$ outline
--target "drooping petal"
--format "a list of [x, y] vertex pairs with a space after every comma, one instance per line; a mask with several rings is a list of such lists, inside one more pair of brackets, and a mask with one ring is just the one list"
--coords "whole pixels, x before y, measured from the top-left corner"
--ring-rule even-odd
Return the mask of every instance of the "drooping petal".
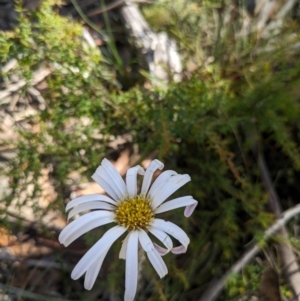
[[111, 196], [114, 200], [118, 200], [120, 192], [119, 192], [117, 187], [115, 183], [110, 180], [107, 176], [106, 170], [101, 166], [99, 166], [96, 171], [92, 176], [93, 180], [94, 180]]
[[141, 193], [142, 194], [146, 195], [150, 186], [153, 175], [158, 169], [162, 170], [164, 166], [164, 164], [158, 160], [156, 159], [151, 162], [146, 170], [142, 186]]
[[102, 253], [95, 261], [90, 267], [87, 271], [85, 276], [84, 285], [85, 289], [89, 290], [92, 288], [99, 273], [104, 259], [106, 256], [109, 249], [108, 249]]
[[161, 278], [163, 278], [168, 272], [167, 266], [166, 265], [161, 256], [155, 248], [154, 247], [154, 251], [150, 252], [147, 253], [149, 261], [150, 261], [153, 266], [160, 277]]
[[165, 232], [158, 229], [157, 228], [149, 227], [149, 232], [153, 234], [156, 237], [165, 245], [167, 249], [161, 248], [167, 251], [164, 254], [164, 255], [170, 251], [173, 247], [173, 243], [171, 239]]
[[155, 243], [153, 243], [155, 248], [160, 255], [162, 256], [166, 255], [169, 251], [169, 250], [160, 246]]
[[166, 185], [166, 184], [170, 179], [172, 177], [179, 174], [176, 172], [172, 170], [167, 170], [163, 172], [156, 178], [156, 179], [151, 186], [149, 192], [148, 191], [148, 196], [153, 197], [157, 192], [159, 190]]
[[160, 205], [171, 195], [181, 187], [191, 180], [189, 175], [177, 175], [170, 178], [170, 179], [162, 189], [158, 191], [157, 192], [152, 198], [152, 202], [151, 206], [153, 210], [157, 208]]
[[128, 191], [126, 185], [124, 181], [119, 173], [110, 161], [106, 159], [103, 159], [101, 163], [103, 167], [104, 168], [105, 168], [111, 179], [120, 193], [120, 197], [121, 197], [128, 194]]
[[138, 231], [131, 231], [129, 234], [126, 251], [126, 269], [125, 290], [125, 295], [124, 300], [127, 301], [131, 301], [134, 299], [136, 292], [137, 288], [138, 272]]
[[119, 253], [119, 257], [120, 259], [124, 259], [125, 261], [126, 257], [126, 253], [128, 240], [130, 234], [128, 234], [122, 243], [122, 245]]
[[175, 254], [180, 254], [185, 253], [187, 249], [185, 249], [187, 248], [183, 245], [176, 247], [171, 250], [172, 253]]
[[137, 195], [137, 174], [142, 175], [146, 174], [145, 173], [144, 169], [139, 165], [136, 166], [129, 169], [128, 170], [126, 174], [126, 183], [128, 191], [129, 196], [131, 196], [132, 197]]
[[72, 208], [76, 206], [81, 204], [90, 202], [95, 201], [103, 201], [114, 205], [118, 204], [115, 201], [108, 197], [104, 195], [98, 194], [93, 194], [89, 195], [85, 195], [74, 199], [68, 203], [65, 210], [66, 212]]
[[112, 205], [105, 202], [99, 201], [93, 201], [87, 203], [81, 204], [77, 206], [70, 211], [68, 215], [68, 220], [76, 215], [76, 214], [84, 212], [88, 210], [102, 209], [105, 210], [114, 210], [116, 207]]
[[186, 207], [185, 211], [184, 212], [185, 217], [189, 217], [192, 214], [198, 203], [197, 201], [192, 198], [192, 196], [186, 196], [184, 197], [180, 197], [164, 203], [155, 209], [154, 212], [156, 214], [172, 210], [178, 208], [182, 207]]
[[158, 252], [154, 246], [154, 245], [149, 237], [145, 231], [141, 229], [138, 233], [139, 233], [139, 240], [142, 247], [145, 251], [147, 254], [149, 260], [156, 271], [160, 277], [161, 278], [165, 276], [168, 272], [167, 268], [163, 260]]
[[75, 280], [81, 277], [91, 266], [95, 262], [95, 258], [101, 257], [100, 256], [100, 255], [107, 251], [111, 246], [127, 229], [123, 227], [119, 226], [115, 226], [106, 232], [102, 237], [94, 246], [90, 248], [86, 254], [82, 257], [73, 270], [71, 274], [71, 278]]
[[175, 223], [165, 221], [161, 219], [154, 219], [152, 226], [153, 227], [165, 232], [171, 235], [179, 241], [179, 242], [183, 245], [172, 249], [171, 252], [174, 253], [178, 254], [179, 252], [181, 253], [185, 253], [189, 244], [190, 240], [187, 235], [181, 228], [174, 224]]
[[198, 203], [196, 200], [195, 203], [190, 205], [185, 208], [184, 212], [184, 216], [186, 217], [190, 217], [194, 211], [198, 204]]
[[114, 221], [114, 213], [107, 211], [94, 211], [96, 212], [91, 212], [84, 215], [75, 220], [66, 226], [61, 232], [58, 239], [63, 245], [67, 246], [79, 237], [90, 230], [100, 226]]

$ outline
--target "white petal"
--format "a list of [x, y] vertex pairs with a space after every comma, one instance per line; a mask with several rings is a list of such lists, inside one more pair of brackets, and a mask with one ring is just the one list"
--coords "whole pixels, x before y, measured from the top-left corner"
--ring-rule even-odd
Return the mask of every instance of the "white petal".
[[101, 220], [105, 218], [110, 218], [113, 220], [114, 215], [112, 212], [106, 211], [97, 211], [93, 212], [90, 212], [84, 215], [73, 221], [64, 228], [61, 232], [58, 238], [60, 242], [64, 244], [66, 239], [75, 232], [79, 231], [84, 229], [84, 233], [88, 231], [84, 228], [87, 224], [92, 223], [94, 222], [92, 221], [97, 221]]
[[174, 171], [172, 170], [169, 170], [162, 172], [153, 183], [148, 193], [148, 196], [152, 197], [156, 194], [157, 190], [162, 189], [160, 188], [164, 187], [171, 177], [176, 175], [178, 174]]
[[188, 217], [192, 214], [198, 203], [197, 201], [192, 198], [192, 196], [187, 196], [178, 198], [175, 199], [164, 203], [153, 211], [156, 214], [172, 210], [178, 208], [187, 206], [186, 207], [184, 214], [187, 218]]
[[75, 280], [81, 277], [91, 266], [95, 261], [95, 258], [97, 258], [102, 254], [108, 250], [115, 241], [117, 239], [127, 230], [126, 228], [119, 226], [114, 226], [116, 227], [112, 228], [106, 232], [98, 242], [92, 247], [89, 250], [81, 259], [77, 264], [73, 270], [71, 274], [71, 278]]
[[75, 199], [74, 199], [68, 203], [65, 210], [66, 212], [70, 209], [76, 206], [81, 204], [86, 203], [93, 201], [103, 201], [111, 204], [116, 205], [116, 202], [110, 198], [104, 195], [98, 194], [90, 194], [92, 195], [87, 195], [81, 196]]
[[129, 234], [126, 253], [126, 269], [125, 290], [125, 295], [124, 300], [127, 301], [131, 301], [134, 299], [136, 292], [137, 288], [138, 272], [138, 231], [131, 231]]
[[172, 249], [171, 252], [174, 253], [178, 254], [179, 252], [181, 253], [185, 253], [189, 244], [190, 240], [186, 234], [181, 228], [174, 224], [170, 222], [165, 221], [161, 219], [154, 219], [153, 224], [152, 222], [152, 227], [159, 229], [171, 235], [177, 239], [182, 245], [183, 246], [177, 247]]
[[118, 171], [116, 169], [110, 161], [106, 159], [103, 159], [102, 163], [101, 163], [104, 168], [105, 168], [116, 187], [120, 192], [120, 197], [121, 197], [128, 194], [127, 188], [125, 183]]
[[150, 186], [151, 182], [154, 172], [158, 169], [162, 170], [164, 166], [164, 164], [158, 160], [156, 159], [151, 162], [146, 170], [144, 177], [143, 183], [142, 185], [141, 194], [145, 194], [146, 195]]
[[128, 191], [129, 196], [133, 196], [132, 197], [137, 195], [137, 174], [142, 175], [146, 174], [145, 173], [144, 169], [140, 166], [139, 165], [128, 169], [126, 176], [126, 183]]
[[143, 229], [140, 229], [138, 233], [139, 235], [139, 240], [141, 245], [145, 252], [151, 252], [154, 248], [153, 243], [147, 234]]
[[[125, 195], [127, 195], [127, 187], [125, 186], [126, 190], [124, 192], [123, 190], [116, 179], [110, 174], [108, 169], [102, 165], [97, 169], [99, 175], [102, 179], [102, 181], [105, 180], [103, 181], [111, 187], [109, 188], [115, 192], [113, 193], [116, 193], [118, 199], [122, 198]], [[125, 185], [126, 184], [124, 182], [121, 178], [123, 185]]]
[[164, 261], [163, 260], [161, 256], [155, 248], [152, 252], [149, 252], [147, 253], [149, 261], [150, 261], [153, 266], [160, 277], [161, 278], [163, 278], [168, 272], [167, 266], [166, 266]]
[[173, 247], [173, 244], [171, 238], [164, 232], [156, 228], [151, 227], [148, 229], [150, 233], [151, 233], [156, 237], [166, 246], [167, 250], [167, 252], [165, 254], [169, 252]]
[[63, 245], [67, 246], [71, 243], [76, 239], [85, 233], [97, 227], [114, 221], [114, 213], [107, 211], [94, 211], [96, 212], [91, 212], [84, 215], [75, 220], [66, 226], [61, 232], [58, 239]]
[[103, 261], [106, 256], [109, 249], [108, 249], [102, 253], [95, 261], [90, 267], [87, 271], [85, 276], [84, 285], [85, 289], [90, 290], [93, 286], [101, 268]]
[[128, 240], [130, 234], [128, 234], [122, 243], [122, 245], [119, 253], [119, 257], [120, 259], [124, 259], [125, 261], [126, 257], [126, 253]]
[[160, 205], [171, 195], [181, 187], [191, 180], [189, 175], [178, 175], [171, 177], [171, 178], [161, 190], [157, 191], [157, 192], [152, 198], [152, 202], [151, 206], [153, 210], [157, 208]]
[[96, 171], [92, 176], [93, 179], [110, 195], [114, 200], [118, 200], [119, 198], [119, 193], [117, 190], [116, 184], [112, 182], [111, 181], [111, 180], [107, 178], [107, 174], [105, 170], [102, 166], [99, 166]]
[[160, 278], [164, 277], [167, 273], [168, 271], [166, 266], [163, 260], [158, 252], [154, 246], [151, 240], [145, 231], [141, 229], [140, 231], [139, 229], [139, 240], [142, 247], [146, 252], [149, 260], [156, 271], [160, 277]]
[[91, 201], [93, 202], [84, 203], [77, 206], [70, 211], [68, 215], [68, 219], [69, 219], [76, 215], [76, 214], [84, 212], [90, 210], [101, 209], [108, 210], [112, 210], [116, 209], [116, 207], [112, 205], [105, 202], [99, 201]]

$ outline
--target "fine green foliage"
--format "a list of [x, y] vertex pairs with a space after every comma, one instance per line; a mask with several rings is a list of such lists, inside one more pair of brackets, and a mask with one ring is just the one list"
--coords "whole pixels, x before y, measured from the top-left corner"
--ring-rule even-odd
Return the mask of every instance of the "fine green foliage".
[[[237, 40], [235, 33], [242, 22], [223, 23], [225, 14], [215, 2], [188, 1], [186, 6], [178, 0], [173, 3], [158, 3], [143, 10], [154, 28], [163, 29], [176, 38], [185, 64], [184, 77], [181, 83], [170, 83], [167, 90], [147, 89], [138, 84], [127, 91], [121, 90], [114, 74], [98, 50], [89, 48], [83, 39], [81, 25], [69, 19], [58, 16], [51, 8], [51, 1], [45, 1], [32, 22], [29, 14], [20, 11], [20, 24], [11, 32], [0, 32], [0, 66], [15, 57], [19, 66], [1, 76], [4, 81], [14, 75], [28, 82], [18, 93], [25, 94], [36, 71], [42, 68], [51, 69], [51, 74], [46, 78], [47, 88], [41, 93], [46, 102], [45, 107], [26, 119], [27, 127], [19, 127], [17, 141], [1, 141], [2, 146], [16, 147], [17, 151], [15, 158], [9, 161], [5, 170], [11, 181], [4, 200], [8, 208], [17, 198], [20, 211], [29, 203], [34, 209], [35, 219], [45, 226], [43, 219], [49, 209], [61, 214], [73, 188], [87, 181], [104, 156], [114, 157], [116, 152], [110, 145], [111, 141], [125, 134], [130, 134], [130, 145], [137, 145], [142, 159], [154, 151], [167, 167], [181, 173], [188, 173], [193, 180], [179, 193], [191, 195], [200, 202], [191, 219], [184, 219], [181, 208], [169, 214], [176, 217], [177, 224], [185, 229], [192, 241], [187, 254], [175, 257], [169, 256], [164, 257], [169, 270], [168, 276], [160, 282], [149, 263], [145, 263], [137, 300], [197, 300], [207, 283], [215, 277], [220, 277], [243, 253], [245, 245], [252, 241], [259, 241], [262, 247], [269, 248], [260, 241], [264, 231], [274, 222], [274, 217], [267, 209], [268, 196], [261, 179], [261, 171], [257, 164], [257, 153], [264, 154], [272, 179], [284, 210], [299, 202], [300, 158], [300, 106], [298, 53], [290, 47], [296, 40], [292, 26], [282, 28], [281, 43], [274, 44], [276, 37], [264, 39], [252, 34]], [[109, 259], [95, 285], [107, 297], [110, 292], [123, 296], [123, 263], [117, 260], [120, 243], [110, 250]], [[233, 300], [256, 292], [262, 267], [254, 262], [245, 268], [240, 275], [233, 275], [221, 300]], [[70, 299], [86, 300], [90, 295], [69, 279], [69, 273], [64, 273], [61, 294]], [[43, 189], [39, 180], [44, 170], [49, 170], [49, 180], [55, 189], [55, 197], [46, 207], [41, 208], [37, 199], [43, 197]], [[90, 245], [105, 231], [101, 229], [85, 237], [85, 244]], [[299, 238], [292, 239], [295, 249], [299, 250]], [[80, 174], [80, 179], [74, 180], [73, 172]], [[270, 45], [274, 48], [266, 51]]]

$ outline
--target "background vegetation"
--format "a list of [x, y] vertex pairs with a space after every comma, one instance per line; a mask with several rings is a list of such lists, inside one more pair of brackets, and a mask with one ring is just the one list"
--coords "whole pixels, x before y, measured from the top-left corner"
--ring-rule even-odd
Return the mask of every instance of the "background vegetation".
[[[53, 1], [44, 1], [39, 10], [30, 14], [19, 9], [19, 24], [11, 31], [0, 31], [0, 49], [1, 83], [4, 92], [8, 83], [24, 79], [27, 83], [13, 93], [20, 98], [28, 96], [29, 103], [19, 101], [12, 110], [10, 106], [12, 99], [3, 97], [0, 101], [3, 125], [7, 115], [14, 117], [13, 128], [15, 140], [2, 129], [1, 149], [2, 187], [1, 198], [1, 230], [10, 242], [2, 245], [0, 271], [3, 297], [21, 300], [48, 300], [55, 297], [61, 300], [121, 300], [124, 292], [124, 263], [116, 259], [121, 244], [116, 244], [111, 250], [93, 290], [89, 292], [84, 291], [81, 279], [75, 282], [69, 278], [70, 270], [81, 255], [105, 229], [84, 237], [71, 248], [64, 250], [57, 243], [57, 236], [62, 226], [57, 220], [58, 216], [65, 218], [64, 206], [81, 184], [87, 181], [104, 156], [116, 160], [124, 149], [128, 149], [134, 161], [154, 156], [165, 162], [166, 168], [191, 175], [193, 181], [181, 190], [182, 195], [191, 194], [200, 202], [191, 219], [184, 219], [181, 209], [171, 214], [186, 231], [192, 240], [187, 254], [180, 256], [166, 255], [169, 275], [160, 281], [147, 261], [140, 282], [136, 300], [198, 300], [209, 282], [222, 276], [252, 242], [261, 242], [262, 252], [228, 282], [219, 300], [247, 300], [257, 295], [259, 280], [263, 269], [270, 265], [276, 268], [280, 277], [282, 300], [291, 300], [292, 294], [285, 278], [281, 274], [280, 265], [273, 243], [276, 237], [266, 242], [261, 241], [264, 232], [277, 218], [268, 210], [269, 194], [262, 182], [262, 171], [257, 162], [259, 154], [263, 156], [283, 210], [293, 207], [300, 201], [300, 99], [299, 28], [298, 19], [288, 16], [281, 26], [267, 32], [258, 30], [241, 5], [229, 1], [215, 2], [175, 0], [154, 3], [141, 9], [154, 30], [164, 30], [177, 41], [184, 65], [183, 78], [180, 83], [170, 82], [166, 90], [145, 85], [148, 79], [139, 74], [139, 81], [123, 82], [127, 66], [115, 63], [117, 57], [111, 49], [117, 45], [113, 40], [100, 50], [88, 46], [82, 37], [82, 22], [59, 16], [53, 9]], [[42, 268], [17, 253], [12, 257], [5, 257], [3, 252], [28, 241], [38, 248], [48, 247], [52, 250], [46, 254], [35, 253], [29, 259], [37, 257], [46, 263]], [[50, 70], [43, 87], [38, 88], [45, 103], [39, 101], [28, 92], [35, 74], [40, 68]], [[295, 255], [300, 253], [300, 241], [296, 218], [287, 225]], [[45, 204], [40, 202], [45, 198], [45, 178], [51, 184], [50, 201]], [[7, 71], [3, 68], [14, 58], [19, 63], [12, 69]], [[35, 112], [18, 118], [19, 114], [30, 108]], [[251, 24], [243, 31], [245, 19]], [[271, 16], [265, 27], [274, 23]], [[14, 154], [7, 158], [9, 150]], [[136, 64], [137, 57], [131, 63]]]

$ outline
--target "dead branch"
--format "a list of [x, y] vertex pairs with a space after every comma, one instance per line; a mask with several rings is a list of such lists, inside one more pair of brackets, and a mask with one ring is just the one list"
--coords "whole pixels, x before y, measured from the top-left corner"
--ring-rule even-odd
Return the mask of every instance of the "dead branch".
[[50, 74], [53, 71], [47, 68], [41, 68], [35, 72], [33, 77], [29, 82], [23, 79], [20, 80], [16, 83], [11, 84], [4, 90], [0, 92], [0, 100], [2, 100], [9, 96], [11, 95], [9, 94], [16, 92], [26, 85], [27, 84], [29, 84], [29, 86], [33, 86], [39, 83], [40, 82]]
[[[281, 261], [283, 272], [288, 283], [291, 287], [295, 296], [300, 296], [300, 270], [297, 261], [296, 257], [288, 240], [288, 234], [286, 229], [284, 225], [279, 229], [278, 233], [285, 242], [285, 244], [278, 244], [277, 248], [279, 260]], [[262, 179], [264, 184], [265, 188], [269, 195], [269, 206], [272, 213], [276, 216], [280, 216], [281, 212], [280, 204], [278, 196], [271, 182], [271, 179], [269, 171], [264, 159], [263, 155], [261, 151], [259, 151], [258, 156], [258, 165], [261, 172]]]
[[43, 301], [72, 301], [62, 298], [55, 298], [39, 294], [31, 292], [21, 289], [11, 286], [0, 283], [0, 289], [6, 292], [7, 293], [12, 294], [19, 297], [28, 299], [32, 300]]
[[120, 9], [120, 13], [125, 24], [125, 26], [128, 30], [134, 45], [138, 50], [142, 59], [146, 61], [153, 85], [165, 87], [170, 79], [172, 79], [177, 82], [181, 80], [182, 64], [177, 48], [175, 40], [169, 38], [166, 33], [162, 32], [157, 34], [153, 32], [135, 4], [131, 1], [125, 1], [125, 4]]
[[294, 6], [296, 2], [296, 0], [288, 0], [282, 7], [278, 12], [275, 19], [267, 25], [265, 27], [263, 31], [262, 32], [262, 36], [266, 38], [270, 37], [270, 33], [275, 31], [279, 32], [279, 29], [283, 26], [284, 22], [284, 19], [289, 12], [291, 11]]
[[2, 252], [2, 250], [0, 250], [0, 260], [3, 261], [13, 262], [14, 263], [19, 262], [28, 266], [31, 266], [36, 268], [53, 269], [68, 271], [71, 271], [72, 269], [71, 267], [65, 264], [62, 264], [57, 262], [39, 259], [29, 259], [23, 258], [16, 256], [10, 255], [10, 254], [6, 252]]
[[[232, 275], [240, 272], [242, 268], [243, 268], [251, 261], [253, 257], [259, 253], [260, 249], [259, 244], [255, 244], [243, 254], [241, 258], [220, 278], [211, 282], [206, 289], [198, 301], [213, 301], [217, 299], [221, 292], [224, 288], [229, 279]], [[300, 204], [286, 211], [285, 211], [277, 221], [269, 228], [265, 232], [263, 240], [267, 240], [271, 236], [277, 232], [292, 218], [300, 213]]]

